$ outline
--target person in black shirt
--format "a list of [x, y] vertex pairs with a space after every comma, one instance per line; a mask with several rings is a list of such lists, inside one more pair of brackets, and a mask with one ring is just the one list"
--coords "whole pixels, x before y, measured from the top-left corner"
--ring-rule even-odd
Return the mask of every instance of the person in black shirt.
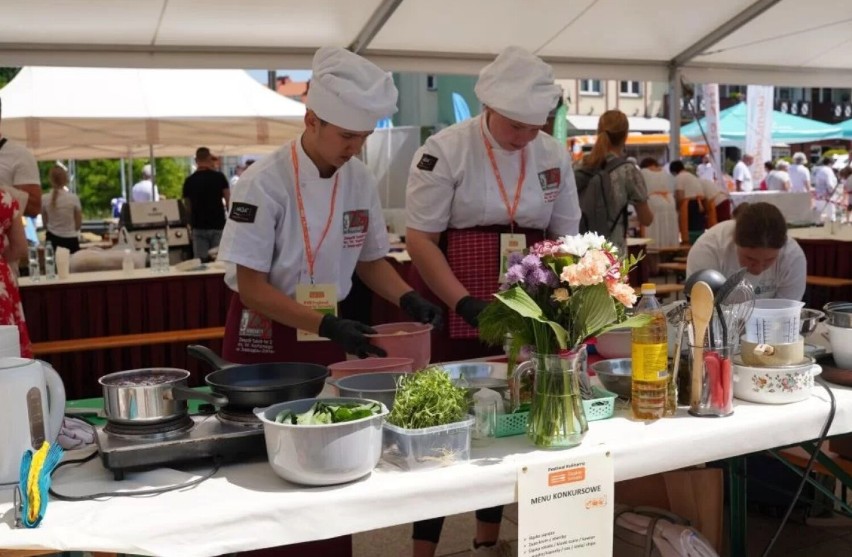
[[185, 180], [182, 195], [192, 229], [193, 256], [207, 262], [210, 258], [209, 250], [218, 247], [225, 224], [230, 195], [228, 180], [222, 173], [214, 169], [214, 158], [209, 149], [204, 146], [197, 149], [195, 159], [197, 170]]

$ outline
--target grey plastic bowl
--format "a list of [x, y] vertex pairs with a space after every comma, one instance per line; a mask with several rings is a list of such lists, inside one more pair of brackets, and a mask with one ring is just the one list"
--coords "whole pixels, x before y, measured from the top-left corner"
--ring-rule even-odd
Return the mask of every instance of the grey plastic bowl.
[[341, 397], [349, 397], [369, 399], [381, 402], [391, 411], [394, 403], [398, 378], [407, 374], [396, 372], [374, 372], [370, 373], [362, 373], [326, 381], [337, 388]]
[[[388, 410], [383, 404], [381, 414], [358, 420], [336, 424], [312, 425], [299, 425], [276, 423], [274, 418], [282, 411], [288, 409], [296, 413], [306, 412], [319, 400], [314, 398], [279, 403], [263, 409], [255, 409], [255, 414], [263, 423], [268, 460], [275, 473], [285, 480], [300, 484], [318, 486], [341, 484], [355, 480], [369, 474], [378, 463], [382, 452], [382, 425]], [[363, 403], [374, 402], [368, 399], [342, 398], [319, 399], [324, 403], [345, 402]]]
[[631, 395], [632, 381], [632, 367], [630, 358], [621, 358], [597, 362], [591, 366], [593, 370], [603, 385], [606, 389], [617, 394], [622, 398], [629, 399]]

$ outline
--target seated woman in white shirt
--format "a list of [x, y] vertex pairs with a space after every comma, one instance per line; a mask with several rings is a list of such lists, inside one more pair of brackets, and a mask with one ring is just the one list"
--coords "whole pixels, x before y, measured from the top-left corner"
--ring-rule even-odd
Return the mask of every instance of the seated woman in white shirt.
[[81, 228], [82, 220], [81, 204], [79, 197], [67, 190], [68, 175], [64, 168], [58, 165], [51, 168], [49, 176], [52, 192], [50, 196], [42, 198], [42, 219], [47, 230], [46, 235], [46, 241], [51, 243], [55, 247], [66, 247], [72, 254], [80, 249], [79, 240], [79, 232]]
[[737, 207], [734, 220], [723, 222], [713, 227], [700, 237], [691, 248], [687, 260], [687, 276], [704, 269], [716, 269], [728, 278], [742, 267], [747, 267], [746, 279], [752, 284], [757, 298], [775, 298], [801, 300], [805, 292], [807, 268], [805, 255], [798, 243], [787, 236], [786, 221], [778, 208], [768, 203], [744, 203]]

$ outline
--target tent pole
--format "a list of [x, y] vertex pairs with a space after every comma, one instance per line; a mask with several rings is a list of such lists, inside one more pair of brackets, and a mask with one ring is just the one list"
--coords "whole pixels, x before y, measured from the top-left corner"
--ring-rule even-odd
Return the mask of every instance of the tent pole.
[[121, 190], [121, 196], [126, 202], [127, 198], [127, 187], [125, 162], [125, 158], [122, 157], [120, 160], [120, 168]]
[[668, 87], [669, 91], [668, 99], [669, 103], [670, 136], [669, 155], [669, 160], [673, 161], [681, 159], [680, 145], [681, 110], [680, 105], [682, 96], [681, 79], [681, 71], [676, 65], [670, 66]]
[[158, 201], [156, 182], [156, 167], [154, 157], [154, 153], [153, 144], [149, 144], [149, 163], [151, 167], [152, 197], [151, 198], [152, 201]]

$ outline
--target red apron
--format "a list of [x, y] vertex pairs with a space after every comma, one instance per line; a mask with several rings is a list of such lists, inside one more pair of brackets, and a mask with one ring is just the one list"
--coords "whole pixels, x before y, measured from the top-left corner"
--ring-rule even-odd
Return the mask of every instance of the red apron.
[[[296, 341], [296, 330], [265, 318], [243, 306], [238, 293], [232, 293], [226, 323], [223, 344], [223, 358], [228, 361], [243, 364], [275, 362], [306, 362], [326, 365], [344, 360], [345, 356], [342, 347], [330, 341], [300, 342]], [[351, 535], [279, 547], [238, 553], [242, 557], [295, 557], [303, 555], [321, 555], [329, 557], [351, 557], [352, 553]]]
[[720, 203], [716, 207], [716, 211], [717, 221], [722, 222], [731, 219], [731, 209], [732, 203], [730, 199], [726, 199], [726, 200]]
[[[493, 294], [499, 291], [499, 265], [500, 233], [510, 233], [509, 225], [498, 225], [461, 229], [450, 229], [441, 235], [440, 246], [455, 276], [473, 297], [487, 301], [493, 301]], [[442, 330], [433, 332], [432, 343], [432, 361], [439, 362], [473, 358], [502, 353], [502, 347], [489, 347], [478, 339], [478, 330], [468, 325], [463, 319], [434, 296], [415, 269], [412, 273], [410, 284], [413, 288], [444, 308], [447, 323]], [[545, 239], [543, 230], [514, 227], [514, 233], [525, 234], [528, 246]]]
[[229, 308], [225, 328], [222, 357], [227, 361], [243, 364], [274, 362], [306, 362], [326, 365], [345, 360], [345, 353], [341, 347], [329, 340], [312, 342], [300, 342], [296, 340], [296, 330], [271, 320], [246, 308], [241, 302], [239, 294], [233, 292]]

